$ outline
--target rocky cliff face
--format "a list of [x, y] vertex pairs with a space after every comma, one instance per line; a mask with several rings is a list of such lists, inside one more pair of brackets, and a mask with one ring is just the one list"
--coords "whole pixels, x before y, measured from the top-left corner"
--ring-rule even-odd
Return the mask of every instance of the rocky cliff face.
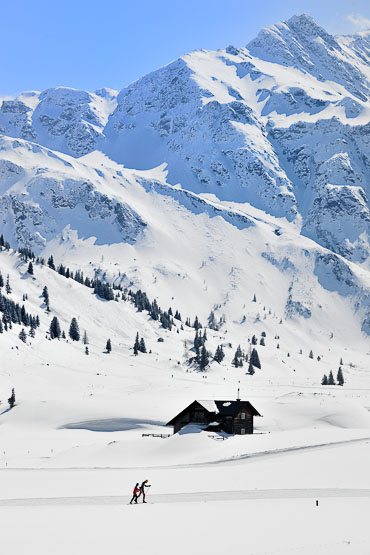
[[87, 174], [84, 166], [74, 166], [63, 158], [55, 155], [46, 148], [31, 145], [27, 142], [2, 138], [0, 142], [0, 156], [11, 152], [18, 163], [5, 159], [0, 159], [0, 219], [4, 233], [13, 243], [29, 247], [38, 253], [47, 246], [48, 242], [61, 234], [65, 228], [77, 230], [80, 238], [84, 240], [93, 237], [96, 245], [122, 242], [133, 243], [145, 228], [146, 224], [132, 208], [120, 198], [105, 193], [100, 186], [99, 169]]
[[95, 93], [60, 87], [49, 89], [41, 93], [29, 93], [16, 100], [4, 100], [0, 110], [0, 130], [5, 135], [30, 140], [59, 151], [79, 157], [101, 147], [104, 141], [103, 130], [109, 115], [116, 105], [116, 93], [107, 89], [102, 89]]

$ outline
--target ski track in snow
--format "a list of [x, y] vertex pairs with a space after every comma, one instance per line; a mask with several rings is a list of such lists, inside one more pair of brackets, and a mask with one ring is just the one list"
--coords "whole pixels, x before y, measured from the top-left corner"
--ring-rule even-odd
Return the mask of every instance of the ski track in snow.
[[298, 454], [303, 452], [327, 449], [358, 443], [365, 443], [370, 441], [370, 437], [364, 437], [340, 441], [310, 445], [268, 450], [259, 452], [249, 453], [218, 460], [192, 463], [168, 465], [135, 466], [121, 467], [117, 466], [87, 467], [56, 467], [52, 468], [42, 467], [18, 467], [12, 468], [10, 467], [0, 468], [0, 472], [3, 471], [7, 472], [12, 471], [60, 471], [71, 470], [75, 471], [94, 470], [109, 470], [162, 469], [177, 468], [179, 469], [193, 467], [204, 467], [216, 465], [242, 463], [259, 458], [263, 458], [293, 454]]
[[[343, 498], [357, 498], [370, 497], [370, 489], [316, 488], [318, 489], [282, 489], [248, 490], [230, 491], [177, 493], [148, 495], [148, 504], [155, 503], [213, 502], [214, 501], [224, 501], [276, 499], [314, 499], [338, 497]], [[124, 505], [129, 503], [131, 496], [120, 496], [92, 496], [37, 498], [7, 499], [0, 500], [0, 507], [7, 507], [28, 506], [32, 507], [39, 506], [82, 505]]]

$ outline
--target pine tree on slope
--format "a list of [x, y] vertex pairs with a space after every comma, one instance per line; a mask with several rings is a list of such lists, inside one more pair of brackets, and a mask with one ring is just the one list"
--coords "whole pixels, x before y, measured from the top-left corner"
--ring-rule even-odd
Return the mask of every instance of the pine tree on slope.
[[70, 338], [74, 341], [79, 341], [80, 337], [80, 333], [78, 323], [75, 317], [73, 317], [70, 324], [69, 333]]
[[109, 338], [106, 343], [106, 350], [109, 354], [110, 353], [112, 349], [111, 341]]
[[248, 374], [253, 375], [255, 372], [252, 362], [252, 360], [250, 357], [248, 369]]
[[140, 339], [139, 348], [140, 352], [145, 353], [147, 352], [145, 343], [144, 338], [142, 338]]
[[256, 349], [254, 348], [253, 347], [251, 354], [251, 361], [254, 367], [261, 369], [261, 365], [258, 353]]
[[135, 341], [133, 349], [134, 351], [134, 355], [136, 356], [140, 350], [140, 347], [139, 336], [138, 332], [137, 332]]
[[200, 357], [199, 365], [201, 370], [204, 371], [208, 365], [209, 363], [209, 354], [204, 345], [203, 345], [201, 350]]
[[53, 317], [53, 318], [50, 324], [50, 330], [49, 328], [51, 340], [57, 338], [58, 340], [61, 336], [61, 330], [59, 322], [57, 317]]

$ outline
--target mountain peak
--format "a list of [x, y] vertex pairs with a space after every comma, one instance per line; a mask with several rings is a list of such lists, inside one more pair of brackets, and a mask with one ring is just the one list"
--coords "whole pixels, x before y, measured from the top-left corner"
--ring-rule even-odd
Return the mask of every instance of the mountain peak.
[[308, 14], [302, 14], [293, 16], [287, 21], [285, 23], [293, 33], [299, 36], [304, 36], [308, 38], [314, 39], [320, 36], [326, 43], [331, 43], [336, 40]]
[[298, 26], [303, 27], [315, 27], [321, 29], [321, 28], [314, 19], [313, 17], [308, 14], [304, 13], [303, 14], [295, 15], [288, 19], [285, 23], [290, 27], [294, 27]]

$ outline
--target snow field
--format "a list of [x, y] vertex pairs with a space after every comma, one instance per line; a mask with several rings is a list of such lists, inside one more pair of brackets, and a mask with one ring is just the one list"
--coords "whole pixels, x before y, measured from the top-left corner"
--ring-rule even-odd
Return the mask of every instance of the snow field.
[[[369, 538], [367, 522], [370, 505], [369, 499], [324, 499], [317, 508], [313, 499], [295, 500], [276, 500], [270, 500], [174, 503], [169, 505], [151, 504], [134, 506], [66, 507], [0, 508], [0, 516], [2, 524], [2, 544], [5, 551], [11, 550], [15, 553], [27, 553], [34, 549], [42, 555], [52, 553], [56, 555], [76, 553], [93, 555], [108, 552], [115, 555], [124, 552], [140, 554], [166, 555], [209, 552], [219, 555], [241, 549], [249, 555], [277, 555], [287, 553], [328, 555], [334, 553], [338, 555], [368, 555]], [[22, 533], [19, 534], [19, 522], [22, 522]]]

